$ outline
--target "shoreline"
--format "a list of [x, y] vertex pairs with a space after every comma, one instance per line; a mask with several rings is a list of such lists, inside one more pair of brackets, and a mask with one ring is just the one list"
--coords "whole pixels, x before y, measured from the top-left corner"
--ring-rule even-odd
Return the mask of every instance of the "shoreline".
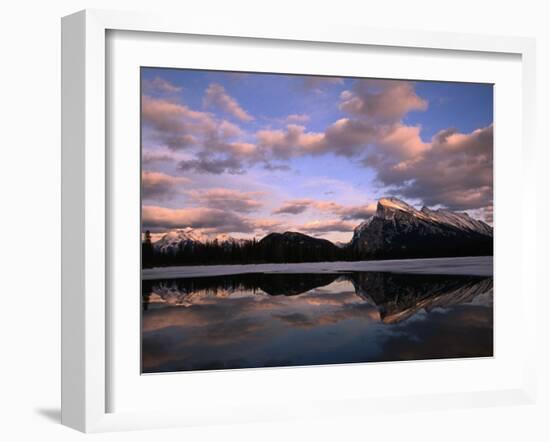
[[370, 261], [349, 261], [298, 263], [279, 263], [187, 266], [159, 267], [141, 270], [142, 280], [171, 279], [194, 277], [219, 276], [249, 273], [335, 273], [342, 272], [375, 271], [399, 273], [424, 274], [468, 275], [477, 276], [493, 276], [493, 256], [425, 258]]

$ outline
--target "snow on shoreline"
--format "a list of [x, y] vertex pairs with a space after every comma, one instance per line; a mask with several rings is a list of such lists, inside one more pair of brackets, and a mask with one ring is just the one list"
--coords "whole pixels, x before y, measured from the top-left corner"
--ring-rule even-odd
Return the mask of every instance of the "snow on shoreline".
[[266, 264], [226, 265], [162, 267], [142, 270], [142, 280], [148, 280], [208, 276], [217, 276], [250, 273], [331, 273], [351, 271], [381, 271], [399, 273], [492, 276], [493, 272], [493, 256], [483, 256], [481, 257], [465, 257], [393, 260], [373, 261], [338, 262], [303, 263]]

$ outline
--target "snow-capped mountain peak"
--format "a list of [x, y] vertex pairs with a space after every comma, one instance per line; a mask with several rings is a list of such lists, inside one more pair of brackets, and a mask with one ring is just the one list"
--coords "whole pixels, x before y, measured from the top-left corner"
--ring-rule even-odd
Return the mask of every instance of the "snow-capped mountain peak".
[[457, 212], [441, 209], [433, 210], [426, 207], [421, 208], [422, 213], [428, 216], [430, 220], [439, 223], [449, 225], [458, 229], [464, 230], [464, 229], [487, 235], [492, 235], [492, 227], [482, 222], [471, 217], [468, 213], [462, 212]]
[[178, 249], [182, 246], [191, 245], [197, 243], [202, 243], [205, 239], [204, 235], [190, 228], [186, 228], [182, 229], [176, 229], [169, 231], [162, 236], [158, 241], [154, 242], [153, 247], [158, 251], [163, 252], [174, 251]]
[[379, 199], [378, 205], [383, 208], [389, 208], [401, 210], [403, 211], [414, 212], [416, 211], [416, 209], [403, 201], [395, 197], [384, 197]]
[[[444, 225], [461, 230], [466, 230], [486, 235], [492, 235], [493, 228], [482, 221], [472, 218], [468, 213], [462, 212], [458, 212], [442, 209], [431, 209], [425, 206], [419, 210], [395, 197], [388, 197], [379, 199], [377, 207], [376, 217], [384, 219], [393, 219], [397, 213], [405, 213], [423, 221]], [[357, 228], [361, 229], [362, 225]]]
[[397, 198], [393, 197], [385, 197], [378, 200], [376, 215], [379, 218], [390, 219], [394, 216], [396, 212], [402, 212], [410, 214], [416, 217], [421, 219], [425, 219], [426, 217], [423, 213], [412, 206]]
[[492, 248], [493, 228], [482, 221], [474, 219], [467, 214], [440, 209], [434, 210], [425, 207], [419, 210], [396, 198], [382, 198], [378, 201], [376, 213], [356, 228], [350, 246], [359, 258], [368, 258], [448, 256], [491, 254]]
[[152, 244], [156, 251], [164, 252], [175, 251], [182, 247], [193, 246], [199, 244], [204, 244], [216, 241], [220, 244], [225, 244], [240, 243], [245, 240], [236, 239], [227, 234], [211, 235], [207, 235], [199, 231], [192, 228], [184, 228], [180, 229], [174, 229], [167, 232], [157, 241]]

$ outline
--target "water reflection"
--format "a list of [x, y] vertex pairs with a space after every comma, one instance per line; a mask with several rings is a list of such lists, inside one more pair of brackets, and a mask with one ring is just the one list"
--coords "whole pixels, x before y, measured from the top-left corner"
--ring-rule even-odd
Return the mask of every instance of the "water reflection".
[[374, 272], [325, 274], [292, 274], [262, 273], [149, 281], [143, 281], [142, 354], [142, 372], [151, 372], [360, 362], [442, 358], [491, 356], [493, 352], [493, 278], [474, 276], [418, 275]]

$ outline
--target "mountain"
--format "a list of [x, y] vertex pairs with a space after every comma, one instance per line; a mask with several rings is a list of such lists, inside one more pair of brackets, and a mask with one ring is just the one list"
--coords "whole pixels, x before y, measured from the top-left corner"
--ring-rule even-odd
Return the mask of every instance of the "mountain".
[[197, 243], [203, 243], [204, 237], [197, 232], [191, 229], [176, 229], [170, 231], [163, 235], [160, 239], [153, 243], [153, 247], [155, 251], [165, 253], [176, 251], [180, 248], [180, 244], [183, 247], [188, 246], [192, 246]]
[[493, 251], [493, 228], [481, 221], [473, 219], [466, 213], [460, 213], [439, 209], [434, 211], [424, 206], [420, 211], [396, 198], [383, 198], [378, 201], [376, 213], [356, 228], [349, 246], [352, 250], [355, 259], [406, 258], [447, 256], [492, 255]]
[[420, 210], [394, 197], [379, 199], [375, 214], [356, 227], [351, 240], [348, 244], [334, 243], [297, 232], [269, 233], [259, 241], [234, 238], [226, 234], [214, 236], [203, 234], [191, 228], [174, 229], [166, 233], [151, 246], [144, 243], [142, 255], [144, 268], [157, 266], [272, 263], [315, 262], [344, 260], [349, 261], [380, 259], [418, 258], [493, 255], [493, 227], [464, 213], [440, 209], [434, 210], [424, 207]]
[[155, 251], [163, 253], [174, 253], [182, 249], [192, 249], [199, 245], [203, 245], [215, 242], [219, 245], [224, 246], [230, 246], [233, 244], [241, 244], [247, 240], [236, 239], [226, 234], [222, 234], [215, 236], [207, 236], [191, 228], [187, 228], [183, 229], [175, 229], [170, 231], [165, 234], [157, 241], [152, 244]]
[[348, 276], [355, 289], [357, 295], [378, 309], [382, 323], [395, 323], [403, 321], [422, 309], [429, 311], [435, 308], [445, 308], [453, 305], [473, 303], [478, 297], [477, 302], [481, 302], [480, 295], [492, 294], [493, 286], [493, 277], [461, 275], [400, 274], [381, 272], [356, 272]]
[[342, 255], [342, 250], [331, 242], [327, 240], [312, 237], [301, 233], [288, 231], [283, 233], [270, 233], [260, 240], [258, 244], [259, 249], [262, 259], [268, 262], [305, 262], [328, 261], [333, 261]]

